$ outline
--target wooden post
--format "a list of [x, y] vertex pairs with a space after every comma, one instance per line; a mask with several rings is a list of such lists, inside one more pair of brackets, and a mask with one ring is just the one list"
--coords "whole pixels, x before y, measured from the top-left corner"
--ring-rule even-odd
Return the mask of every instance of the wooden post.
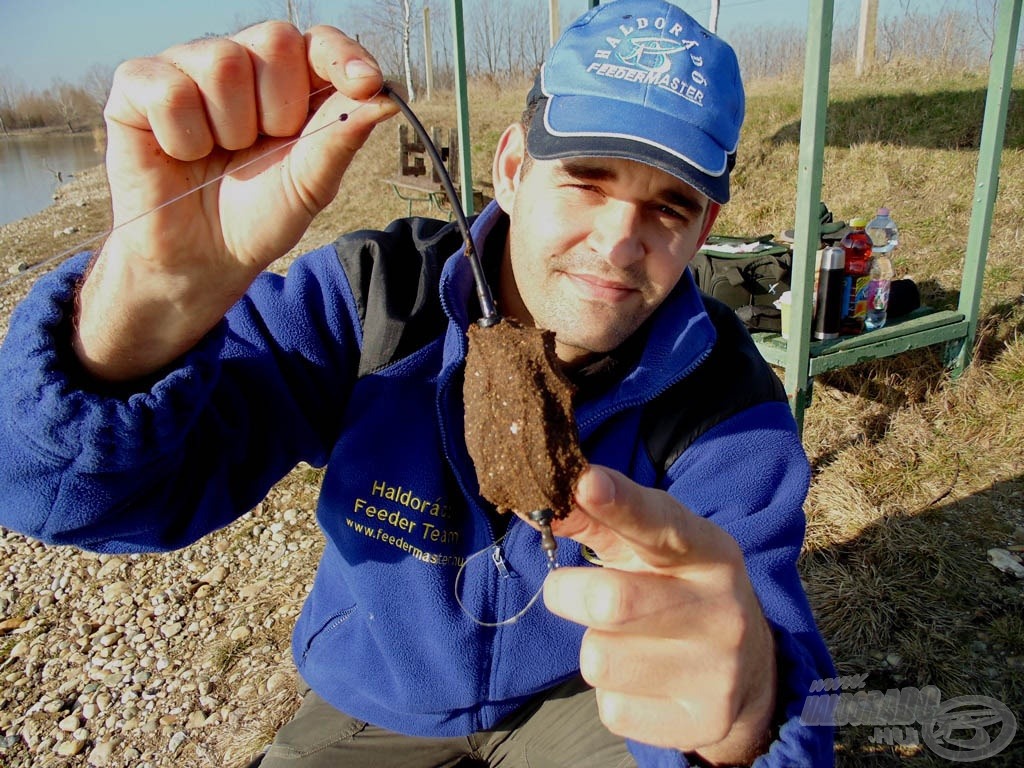
[[860, 20], [858, 34], [858, 43], [855, 74], [859, 77], [869, 72], [873, 68], [875, 59], [878, 7], [878, 0], [861, 0]]
[[425, 68], [426, 90], [426, 97], [427, 101], [431, 100], [433, 85], [433, 64], [432, 37], [430, 23], [430, 8], [426, 4], [423, 9], [424, 33]]
[[549, 45], [552, 46], [556, 43], [560, 35], [559, 5], [558, 0], [549, 0]]

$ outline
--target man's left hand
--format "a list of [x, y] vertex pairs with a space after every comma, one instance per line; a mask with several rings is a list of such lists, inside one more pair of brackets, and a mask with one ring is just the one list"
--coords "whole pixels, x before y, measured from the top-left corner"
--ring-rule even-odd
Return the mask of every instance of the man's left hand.
[[648, 744], [694, 752], [711, 763], [747, 764], [765, 750], [775, 699], [776, 670], [772, 635], [744, 566], [743, 554], [734, 539], [718, 526], [686, 509], [668, 493], [641, 486], [605, 467], [590, 466], [577, 483], [574, 512], [552, 526], [557, 535], [574, 539], [594, 550], [605, 568], [559, 568], [548, 576], [544, 591], [545, 603], [553, 613], [588, 627], [582, 642], [580, 665], [583, 678], [596, 689], [600, 716], [611, 732]]

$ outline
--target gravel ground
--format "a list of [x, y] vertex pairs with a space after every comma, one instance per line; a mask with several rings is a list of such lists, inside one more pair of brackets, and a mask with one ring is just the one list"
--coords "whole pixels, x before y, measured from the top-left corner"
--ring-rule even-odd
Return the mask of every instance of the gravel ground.
[[[321, 474], [301, 465], [273, 489], [263, 503], [232, 525], [181, 551], [159, 555], [102, 556], [66, 548], [49, 547], [0, 527], [0, 764], [9, 768], [60, 766], [134, 767], [242, 766], [265, 745], [296, 707], [295, 674], [289, 647], [291, 629], [307, 591], [323, 544], [313, 514]], [[107, 190], [101, 167], [83, 173], [59, 192], [51, 209], [0, 228], [0, 333], [6, 333], [10, 312], [38, 276], [78, 249], [95, 247], [109, 225]]]

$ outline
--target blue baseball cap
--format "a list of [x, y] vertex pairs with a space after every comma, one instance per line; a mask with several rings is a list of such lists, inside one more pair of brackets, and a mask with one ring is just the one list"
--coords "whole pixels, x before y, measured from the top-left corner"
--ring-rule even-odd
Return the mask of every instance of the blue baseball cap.
[[528, 105], [538, 105], [527, 135], [527, 149], [534, 158], [546, 160], [585, 156], [623, 158], [654, 166], [678, 178], [718, 203], [729, 200], [729, 181], [745, 111], [745, 98], [737, 57], [732, 48], [675, 5], [665, 0], [614, 0], [590, 10], [568, 27], [549, 53], [528, 97]]

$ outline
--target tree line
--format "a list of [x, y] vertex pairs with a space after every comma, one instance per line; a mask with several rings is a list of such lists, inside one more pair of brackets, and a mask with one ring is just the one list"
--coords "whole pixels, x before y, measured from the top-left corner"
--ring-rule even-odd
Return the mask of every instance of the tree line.
[[0, 74], [0, 134], [8, 134], [13, 131], [46, 128], [59, 128], [72, 132], [91, 129], [101, 123], [103, 107], [108, 97], [114, 68], [95, 65], [87, 71], [77, 83], [59, 80], [43, 91], [38, 91], [22, 88], [14, 81]]
[[[430, 67], [435, 87], [441, 90], [454, 88], [455, 73], [451, 11], [449, 2], [428, 3], [423, 0], [365, 0], [349, 21], [345, 31], [355, 35], [364, 46], [374, 54], [387, 76], [405, 84], [413, 94], [420, 94], [425, 86], [427, 40], [424, 10], [429, 6], [429, 46], [432, 52]], [[549, 45], [548, 0], [475, 0], [471, 6], [467, 3], [464, 24], [467, 75], [496, 83], [517, 82], [538, 72]]]
[[[376, 56], [388, 78], [405, 84], [412, 101], [425, 92], [427, 71], [431, 73], [433, 87], [442, 91], [454, 88], [455, 74], [450, 2], [421, 0], [361, 0], [336, 24], [358, 40]], [[472, 79], [498, 86], [526, 81], [538, 71], [549, 45], [548, 0], [476, 0], [467, 6], [464, 21], [467, 72]], [[991, 49], [994, 0], [977, 0], [974, 15], [944, 6], [936, 12], [917, 11], [914, 0], [899, 0], [899, 12], [879, 19], [875, 66], [883, 66], [897, 61], [916, 60], [947, 68], [967, 69], [985, 66]], [[95, 127], [102, 123], [102, 112], [113, 76], [113, 67], [94, 66], [77, 82], [58, 81], [42, 92], [23, 89], [0, 72], [0, 133], [53, 126], [71, 131]], [[744, 28], [723, 36], [737, 49], [745, 79], [799, 75], [803, 65], [804, 30], [784, 19], [774, 27]], [[285, 17], [305, 28], [317, 19], [312, 0], [268, 0], [263, 10], [267, 18]], [[834, 64], [854, 61], [857, 34], [856, 25], [835, 28], [832, 47]], [[429, 68], [425, 57], [428, 48], [432, 53]], [[574, 16], [578, 9], [565, 9], [568, 16]]]

